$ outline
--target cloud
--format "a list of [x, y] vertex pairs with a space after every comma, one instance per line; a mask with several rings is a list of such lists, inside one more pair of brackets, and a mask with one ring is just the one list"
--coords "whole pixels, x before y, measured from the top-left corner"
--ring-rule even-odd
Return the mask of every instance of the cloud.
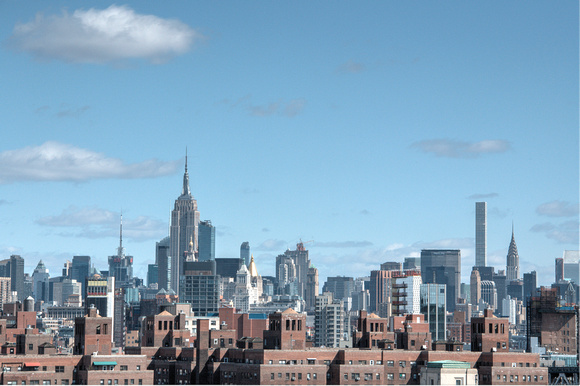
[[301, 113], [301, 112], [304, 108], [306, 106], [306, 102], [305, 99], [294, 99], [290, 101], [289, 101], [284, 108], [282, 115], [286, 116], [287, 117], [293, 117]]
[[509, 142], [502, 140], [485, 140], [477, 142], [467, 142], [444, 139], [433, 139], [431, 140], [427, 140], [415, 142], [411, 145], [412, 148], [416, 148], [426, 153], [431, 153], [438, 157], [461, 158], [475, 158], [481, 155], [503, 153], [511, 149], [511, 146]]
[[364, 209], [360, 211], [359, 214], [364, 215], [370, 215], [371, 213], [371, 212], [365, 209]]
[[[76, 237], [94, 239], [113, 237], [119, 237], [120, 213], [119, 213], [96, 207], [87, 207], [79, 208], [74, 206], [70, 206], [62, 211], [59, 215], [43, 217], [35, 221], [38, 225], [49, 227], [72, 229], [59, 232], [57, 234], [63, 237]], [[167, 225], [161, 221], [145, 216], [139, 216], [135, 218], [127, 218], [126, 215], [123, 219], [123, 238], [139, 241], [158, 239], [167, 233]]]
[[288, 245], [286, 241], [274, 239], [268, 239], [261, 243], [258, 247], [254, 248], [255, 250], [260, 251], [276, 251], [280, 253], [281, 253], [287, 249]]
[[531, 232], [543, 233], [548, 238], [555, 240], [559, 243], [564, 244], [578, 244], [579, 242], [580, 223], [576, 220], [572, 220], [557, 224], [549, 222], [534, 225], [530, 230]]
[[540, 205], [535, 209], [537, 214], [552, 217], [572, 217], [578, 215], [579, 211], [579, 204], [572, 204], [566, 201], [555, 200], [555, 201], [548, 202]]
[[373, 243], [368, 241], [345, 241], [339, 242], [333, 241], [335, 242], [315, 242], [312, 248], [356, 248], [369, 247], [373, 245]]
[[499, 208], [495, 207], [493, 207], [488, 210], [488, 214], [497, 218], [504, 218], [508, 216], [508, 215], [512, 213], [511, 210], [507, 209], [503, 210]]
[[466, 198], [471, 199], [482, 199], [498, 197], [499, 195], [498, 193], [492, 192], [493, 193], [478, 194], [474, 194]]
[[39, 146], [26, 147], [21, 149], [4, 151], [0, 153], [0, 184], [21, 181], [85, 181], [93, 179], [116, 178], [124, 179], [149, 178], [173, 174], [178, 168], [178, 161], [164, 162], [155, 159], [133, 164], [126, 164], [121, 159], [107, 157], [103, 154], [61, 143], [49, 141]]
[[165, 19], [152, 15], [143, 15], [126, 6], [113, 5], [102, 10], [92, 8], [88, 10], [79, 9], [70, 14], [66, 10], [60, 15], [45, 16], [38, 13], [33, 21], [16, 25], [8, 43], [15, 50], [27, 52], [40, 59], [55, 59], [73, 63], [102, 63], [115, 62], [130, 59], [144, 59], [154, 63], [158, 63], [188, 51], [193, 42], [202, 38], [200, 34], [178, 20]]
[[0, 199], [0, 206], [3, 205], [7, 205], [9, 202], [8, 201], [4, 199]]
[[363, 63], [355, 62], [351, 60], [349, 60], [349, 61], [339, 66], [338, 71], [341, 73], [359, 73], [365, 71], [366, 67]]
[[57, 117], [61, 118], [72, 117], [78, 117], [85, 112], [91, 108], [88, 106], [84, 106], [77, 108], [72, 108], [63, 106], [57, 113]]

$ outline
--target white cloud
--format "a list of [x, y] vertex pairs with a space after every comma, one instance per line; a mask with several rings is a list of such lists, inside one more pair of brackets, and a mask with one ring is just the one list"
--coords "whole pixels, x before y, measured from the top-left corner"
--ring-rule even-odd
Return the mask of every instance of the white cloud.
[[178, 161], [164, 162], [153, 159], [133, 164], [127, 164], [119, 159], [107, 157], [103, 154], [61, 143], [49, 141], [39, 146], [33, 146], [15, 150], [8, 150], [0, 153], [0, 184], [21, 181], [86, 181], [92, 179], [115, 178], [128, 179], [157, 177], [172, 174], [177, 170]]
[[548, 238], [555, 240], [559, 243], [564, 244], [573, 244], [578, 245], [579, 241], [580, 223], [576, 220], [572, 220], [557, 224], [549, 222], [534, 225], [529, 231], [543, 233]]
[[579, 204], [572, 204], [566, 201], [555, 200], [555, 201], [548, 202], [540, 205], [535, 209], [537, 214], [552, 217], [572, 217], [578, 215], [579, 211]]
[[178, 20], [165, 19], [152, 15], [143, 15], [126, 6], [112, 5], [106, 9], [102, 10], [92, 8], [88, 10], [79, 9], [70, 14], [65, 11], [60, 15], [45, 16], [38, 13], [33, 21], [15, 26], [8, 43], [15, 49], [30, 53], [39, 58], [46, 59], [56, 59], [76, 63], [104, 63], [137, 58], [157, 62], [164, 61], [171, 57], [187, 52], [195, 40], [202, 38], [200, 34]]
[[274, 239], [268, 239], [261, 243], [258, 247], [254, 248], [255, 250], [260, 251], [271, 251], [279, 253], [282, 253], [287, 249], [288, 245], [286, 241]]
[[475, 158], [485, 154], [504, 153], [511, 149], [510, 143], [503, 140], [485, 140], [477, 142], [467, 142], [444, 139], [433, 139], [431, 140], [418, 141], [412, 144], [411, 147], [416, 148], [426, 153], [431, 153], [438, 157], [461, 158]]
[[[113, 212], [108, 210], [96, 207], [87, 207], [79, 208], [74, 206], [70, 206], [62, 211], [59, 215], [43, 217], [35, 221], [37, 224], [48, 227], [67, 228], [71, 230], [58, 232], [57, 234], [63, 237], [76, 237], [93, 239], [113, 237], [119, 237], [120, 213]], [[155, 240], [160, 238], [167, 233], [167, 225], [161, 221], [145, 216], [139, 216], [135, 218], [128, 218], [124, 215], [123, 222], [123, 238], [136, 241]]]

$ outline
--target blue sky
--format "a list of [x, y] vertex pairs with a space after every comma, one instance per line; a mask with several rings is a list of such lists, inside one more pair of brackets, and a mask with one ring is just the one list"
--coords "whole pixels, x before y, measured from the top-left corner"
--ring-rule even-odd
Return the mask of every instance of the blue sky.
[[119, 218], [123, 211], [125, 251], [135, 257], [135, 272], [144, 278], [147, 264], [154, 261], [154, 243], [167, 235], [169, 215], [181, 187], [185, 151], [188, 147], [191, 189], [203, 219], [211, 219], [217, 230], [216, 257], [238, 257], [240, 243], [248, 240], [262, 275], [274, 275], [274, 257], [303, 239], [320, 274], [321, 287], [328, 275], [364, 276], [385, 261], [402, 261], [405, 256], [418, 256], [422, 248], [459, 248], [463, 257], [462, 277], [467, 281], [474, 258], [474, 202], [488, 201], [488, 262], [503, 270], [513, 223], [523, 272], [537, 269], [541, 285], [553, 281], [553, 261], [565, 250], [578, 249], [579, 156], [578, 117], [578, 1], [561, 1], [556, 8], [549, 1], [433, 2], [144, 2], [0, 1], [0, 76], [2, 86], [0, 160], [0, 258], [21, 254], [30, 273], [41, 258], [55, 277], [73, 255], [90, 255], [97, 268], [106, 269], [106, 257], [117, 253]]

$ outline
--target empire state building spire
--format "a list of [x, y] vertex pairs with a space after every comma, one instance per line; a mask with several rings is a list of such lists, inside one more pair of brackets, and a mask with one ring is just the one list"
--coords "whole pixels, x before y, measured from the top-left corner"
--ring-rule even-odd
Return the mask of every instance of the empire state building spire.
[[180, 196], [191, 196], [191, 193], [189, 183], [189, 178], [187, 164], [187, 149], [186, 147], [185, 166], [185, 170], [183, 180], [182, 195]]
[[122, 242], [122, 214], [121, 212], [120, 225], [120, 243], [118, 249], [118, 257], [124, 257], [125, 254]]

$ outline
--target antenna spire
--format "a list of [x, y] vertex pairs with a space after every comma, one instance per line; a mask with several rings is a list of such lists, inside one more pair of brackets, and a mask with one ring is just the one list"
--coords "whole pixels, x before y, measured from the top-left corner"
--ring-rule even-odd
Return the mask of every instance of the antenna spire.
[[120, 242], [118, 250], [118, 255], [119, 257], [123, 257], [124, 255], [124, 250], [122, 242], [122, 232], [123, 230], [122, 225], [123, 227], [122, 218], [122, 211], [121, 209], [120, 222]]

